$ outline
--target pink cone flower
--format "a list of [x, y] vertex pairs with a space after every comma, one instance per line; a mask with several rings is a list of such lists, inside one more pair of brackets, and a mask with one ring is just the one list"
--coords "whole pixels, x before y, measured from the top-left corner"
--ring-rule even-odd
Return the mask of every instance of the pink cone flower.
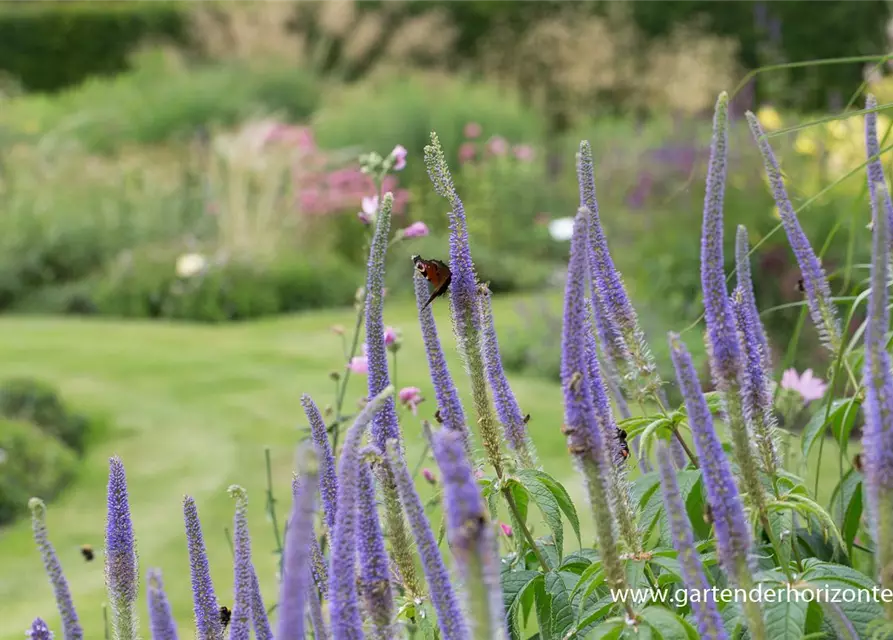
[[368, 374], [368, 360], [366, 356], [358, 356], [352, 358], [349, 363], [348, 367], [353, 373], [360, 374]]
[[794, 368], [784, 371], [781, 383], [781, 388], [793, 391], [799, 394], [803, 399], [807, 403], [811, 401], [820, 399], [825, 393], [828, 385], [821, 379], [814, 377], [812, 369], [805, 370], [800, 376]]
[[437, 482], [436, 478], [433, 473], [429, 468], [423, 468], [421, 472], [423, 477], [430, 484], [434, 486]]
[[466, 139], [475, 139], [480, 136], [482, 132], [482, 128], [480, 124], [474, 122], [470, 122], [465, 125], [463, 132]]
[[404, 237], [423, 237], [429, 235], [429, 230], [425, 223], [419, 221], [413, 223], [401, 231], [403, 236]]
[[416, 387], [403, 387], [398, 393], [398, 398], [401, 403], [412, 411], [414, 415], [417, 415], [417, 407], [424, 399], [421, 394], [421, 390]]
[[513, 149], [513, 152], [516, 158], [520, 161], [525, 162], [529, 162], [533, 160], [535, 154], [532, 146], [524, 144], [520, 145], [516, 145]]
[[395, 170], [399, 171], [406, 167], [406, 163], [407, 149], [401, 145], [396, 145], [391, 154], [395, 161], [394, 166]]
[[490, 153], [497, 156], [503, 156], [508, 152], [509, 146], [505, 138], [498, 136], [492, 136], [487, 143], [487, 148]]
[[470, 142], [463, 142], [458, 149], [458, 159], [461, 164], [465, 164], [474, 160], [476, 156], [476, 147], [474, 143]]
[[384, 340], [386, 346], [390, 346], [396, 342], [399, 336], [397, 330], [392, 327], [386, 327], [384, 331]]
[[358, 212], [359, 219], [365, 224], [370, 224], [374, 221], [378, 206], [378, 196], [362, 197], [362, 211]]
[[500, 523], [500, 526], [504, 535], [507, 537], [511, 538], [513, 535], [513, 531], [511, 526], [505, 523]]

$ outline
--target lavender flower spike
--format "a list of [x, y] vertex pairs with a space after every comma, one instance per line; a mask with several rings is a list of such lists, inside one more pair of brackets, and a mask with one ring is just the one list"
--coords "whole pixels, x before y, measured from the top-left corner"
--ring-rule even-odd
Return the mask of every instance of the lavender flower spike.
[[707, 176], [703, 216], [701, 254], [701, 277], [707, 332], [707, 344], [712, 374], [718, 388], [723, 394], [724, 409], [732, 438], [736, 459], [741, 468], [744, 486], [752, 502], [761, 515], [765, 515], [765, 501], [764, 490], [759, 478], [758, 467], [740, 397], [742, 360], [734, 314], [728, 296], [723, 268], [723, 206], [728, 154], [728, 95], [723, 91], [719, 96], [716, 105]]
[[799, 222], [786, 190], [778, 162], [757, 118], [752, 112], [748, 111], [746, 115], [753, 135], [759, 146], [777, 207], [790, 244], [801, 270], [803, 283], [812, 320], [818, 331], [822, 343], [832, 354], [836, 354], [841, 345], [842, 335], [840, 323], [836, 309], [831, 299], [831, 291], [822, 266]]
[[325, 521], [329, 532], [333, 529], [336, 515], [337, 477], [334, 458], [329, 440], [326, 426], [320, 411], [309, 395], [305, 394], [301, 397], [301, 402], [310, 425], [311, 435], [316, 447], [319, 460], [319, 489], [322, 500]]
[[[373, 476], [369, 467], [369, 463], [364, 460], [359, 465], [359, 491], [357, 507], [358, 519], [357, 544], [360, 562], [360, 572], [359, 583], [368, 616], [372, 620], [376, 637], [382, 640], [387, 640], [393, 636], [392, 620], [394, 603], [389, 571], [389, 561], [379, 520]], [[381, 461], [381, 453], [373, 447], [367, 447], [360, 453], [363, 458], [377, 458]]]
[[256, 640], [273, 640], [273, 635], [271, 626], [266, 612], [267, 610], [264, 604], [255, 568], [252, 561], [251, 568], [252, 578], [251, 607], [252, 619]]
[[[586, 348], [592, 325], [587, 321], [585, 296], [588, 224], [588, 211], [582, 207], [576, 215], [571, 243], [565, 295], [562, 340], [561, 377], [564, 400], [565, 425], [561, 428], [567, 438], [569, 451], [573, 454], [585, 478], [595, 521], [598, 544], [609, 587], [621, 589], [625, 588], [626, 580], [623, 567], [620, 562], [614, 531], [615, 518], [610, 506], [607, 480], [610, 474], [608, 467], [610, 463], [604, 437], [597, 421], [592, 393], [592, 374], [587, 357]], [[633, 615], [630, 607], [628, 613]]]
[[457, 599], [429, 522], [425, 514], [424, 506], [416, 491], [414, 483], [396, 442], [390, 442], [386, 454], [386, 461], [396, 482], [397, 488], [415, 538], [422, 565], [429, 587], [431, 600], [436, 611], [442, 640], [465, 640], [470, 637], [468, 626]]
[[109, 459], [110, 467], [108, 486], [108, 509], [105, 548], [105, 577], [112, 617], [112, 628], [116, 640], [134, 640], [137, 636], [137, 625], [135, 613], [135, 603], [138, 592], [138, 565], [128, 499], [125, 471], [121, 461], [117, 456]]
[[32, 515], [32, 525], [33, 535], [39, 551], [42, 557], [46, 572], [54, 591], [56, 603], [62, 620], [64, 640], [82, 640], [84, 636], [72, 599], [70, 589], [63, 573], [62, 567], [54, 548], [48, 537], [46, 522], [46, 507], [44, 502], [38, 498], [31, 498], [28, 505]]
[[[710, 588], [701, 561], [695, 548], [692, 529], [680, 494], [676, 476], [676, 471], [672, 466], [668, 448], [661, 443], [658, 450], [658, 463], [664, 504], [668, 518], [674, 546], [681, 569], [684, 585], [688, 590], [706, 594]], [[701, 637], [717, 640], [726, 640], [728, 636], [723, 624], [723, 620], [712, 597], [707, 597], [703, 602], [698, 599], [691, 600], [695, 620]]]
[[233, 604], [230, 623], [230, 640], [250, 640], [251, 633], [250, 622], [252, 611], [252, 600], [254, 588], [254, 570], [252, 565], [250, 541], [247, 519], [247, 494], [241, 486], [231, 485], [228, 490], [230, 496], [236, 500], [236, 509], [234, 519], [233, 535], [234, 551], [234, 589]]
[[297, 488], [293, 493], [293, 505], [286, 532], [283, 569], [278, 602], [278, 622], [276, 640], [302, 640], [304, 636], [304, 626], [306, 602], [314, 587], [310, 584], [312, 543], [315, 538], [314, 531], [315, 495], [319, 477], [318, 461], [314, 450], [301, 451], [301, 471], [300, 480], [296, 479]]
[[30, 629], [26, 631], [26, 636], [32, 640], [52, 640], [54, 636], [45, 622], [39, 617], [34, 620]]
[[327, 628], [322, 609], [319, 592], [314, 588], [311, 587], [308, 596], [308, 606], [314, 640], [329, 640], [330, 636]]
[[[393, 197], [391, 193], [386, 193], [376, 215], [375, 229], [371, 243], [369, 261], [367, 266], [365, 322], [367, 353], [369, 367], [368, 384], [369, 398], [375, 397], [390, 384], [388, 362], [384, 334], [383, 308], [384, 302], [383, 294], [386, 258], [388, 246]], [[373, 416], [371, 427], [373, 439], [377, 447], [383, 451], [386, 440], [392, 438], [399, 438], [400, 434], [394, 399], [388, 396], [379, 412]]]
[[468, 451], [469, 449], [467, 422], [457, 388], [449, 371], [439, 338], [431, 306], [424, 307], [429, 295], [427, 281], [417, 270], [414, 277], [414, 284], [421, 330], [433, 386], [441, 420], [445, 427], [462, 433]]
[[198, 640], [221, 640], [223, 633], [219, 618], [219, 610], [210, 572], [201, 526], [194, 498], [185, 495], [183, 505], [185, 526], [190, 564], [190, 570], [193, 593], [194, 613]]
[[[713, 519], [719, 560], [734, 585], [748, 590], [753, 583], [752, 573], [755, 568], [750, 552], [752, 544], [751, 531], [735, 483], [731, 468], [714, 429], [712, 417], [701, 389], [691, 357], [677, 334], [671, 333], [669, 337], [672, 358], [676, 372], [678, 382], [684, 398], [693, 439], [701, 465], [702, 476]], [[751, 637], [758, 639], [766, 638], [763, 619], [757, 602], [749, 600], [743, 605]]]
[[444, 429], [428, 435], [434, 456], [443, 476], [445, 514], [448, 539], [463, 580], [473, 636], [481, 638], [508, 638], [500, 578], [500, 560], [492, 525], [482, 495], [463, 447], [460, 434]]
[[536, 468], [536, 452], [527, 428], [527, 421], [523, 415], [503, 369], [492, 311], [489, 289], [486, 284], [480, 284], [479, 289], [481, 322], [483, 327], [482, 338], [482, 348], [487, 376], [493, 395], [494, 404], [498, 416], [504, 427], [507, 442], [517, 455], [522, 465], [529, 468]]
[[330, 609], [333, 639], [338, 640], [363, 639], [362, 621], [357, 594], [355, 570], [355, 555], [357, 520], [356, 507], [358, 500], [357, 492], [359, 476], [359, 446], [367, 426], [376, 414], [392, 396], [394, 391], [393, 385], [388, 385], [365, 406], [347, 432], [339, 462], [338, 485], [338, 513], [332, 537], [329, 594], [331, 600]]
[[157, 569], [149, 569], [147, 576], [148, 587], [147, 591], [149, 618], [152, 640], [178, 640], [177, 627], [172, 615], [170, 605], [163, 588], [161, 571]]
[[[878, 201], [886, 197], [886, 186], [883, 182], [874, 184], [877, 192], [874, 208], [875, 219], [868, 314], [864, 343], [865, 425], [863, 432], [863, 447], [865, 482], [872, 528], [872, 535], [876, 545], [876, 563], [882, 587], [893, 588], [893, 376], [890, 357], [886, 345], [886, 333], [889, 326], [888, 295], [887, 287], [890, 261], [890, 243], [891, 231], [888, 218], [880, 214]], [[893, 605], [886, 603], [887, 618], [893, 620]]]
[[[865, 130], [866, 150], [868, 157], [867, 173], [869, 196], [873, 205], [878, 202], [878, 197], [876, 184], [886, 184], [880, 154], [880, 147], [877, 129], [877, 112], [865, 113]], [[888, 220], [888, 227], [893, 229], [893, 202], [888, 191], [883, 200], [884, 210]], [[866, 109], [876, 109], [878, 105], [875, 96], [869, 93], [866, 97]], [[876, 219], [877, 211], [873, 212], [872, 222]]]

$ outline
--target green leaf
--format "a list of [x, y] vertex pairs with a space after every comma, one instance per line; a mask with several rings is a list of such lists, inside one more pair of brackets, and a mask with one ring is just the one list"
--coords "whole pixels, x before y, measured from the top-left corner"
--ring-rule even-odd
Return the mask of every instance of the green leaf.
[[840, 532], [830, 515], [817, 503], [807, 497], [797, 494], [789, 494], [787, 497], [788, 501], [797, 505], [796, 510], [808, 517], [810, 514], [815, 516], [819, 521], [824, 529], [825, 536], [831, 535], [841, 550], [846, 547]]
[[559, 638], [564, 638], [569, 629], [573, 628], [575, 617], [570, 596], [570, 589], [566, 578], [572, 586], [577, 580], [577, 576], [573, 574], [551, 571], [545, 575], [545, 589], [552, 596], [551, 605], [552, 614], [551, 619], [551, 630], [553, 635]]
[[563, 550], [563, 527], [561, 515], [561, 508], [552, 491], [543, 479], [544, 473], [534, 470], [522, 470], [516, 474], [517, 480], [522, 484], [541, 512], [547, 525], [551, 531], [554, 539], [559, 561]]
[[[855, 630], [859, 638], [870, 637], [869, 627], [878, 619], [883, 617], [883, 610], [880, 604], [871, 597], [871, 591], [877, 585], [869, 577], [852, 568], [837, 564], [818, 561], [814, 559], [808, 559], [803, 562], [805, 569], [801, 579], [814, 587], [823, 590], [823, 599], [832, 601]], [[849, 591], [847, 598], [856, 600], [852, 602], [845, 602], [844, 591]]]
[[625, 419], [618, 422], [617, 426], [621, 429], [627, 432], [628, 439], [631, 439], [643, 432], [648, 425], [658, 418], [658, 416], [638, 416]]
[[539, 571], [526, 570], [514, 571], [504, 570], [501, 575], [501, 583], [503, 594], [504, 607], [509, 629], [513, 638], [520, 638], [520, 632], [518, 628], [517, 617], [522, 596], [528, 589], [532, 587], [537, 579], [542, 579], [542, 575]]
[[853, 428], [860, 404], [856, 398], [845, 398], [836, 400], [831, 403], [830, 411], [825, 407], [818, 409], [805, 428], [801, 436], [801, 451], [803, 458], [807, 459], [812, 448], [819, 438], [823, 436], [826, 430], [830, 425], [835, 436], [842, 433], [849, 433]]
[[588, 634], [583, 637], [591, 637], [589, 634], [594, 626], [603, 627], [604, 623], [598, 624], [611, 610], [616, 604], [609, 594], [600, 599], [590, 603], [589, 606], [580, 608], [579, 618], [574, 628], [572, 633], [577, 634]]
[[542, 473], [542, 478], [543, 482], [551, 491], [563, 513], [570, 523], [574, 531], [578, 541], [578, 545], [582, 547], [579, 518], [575, 507], [566, 489], [556, 480], [547, 474]]
[[659, 636], [665, 640], [694, 640], [699, 637], [696, 631], [692, 637], [691, 632], [695, 630], [678, 615], [666, 608], [661, 606], [649, 606], [642, 610], [641, 617]]
[[862, 474], [854, 469], [850, 469], [834, 489], [829, 506], [830, 515], [841, 523], [841, 534], [846, 545], [848, 553], [852, 554], [852, 544], [859, 530], [863, 507]]
[[586, 640], [617, 640], [621, 637], [626, 627], [624, 619], [615, 618], [601, 624], [586, 636]]
[[545, 580], [536, 582], [534, 591], [535, 605], [540, 637], [544, 640], [552, 640], [552, 595], [546, 591], [545, 584]]
[[572, 590], [572, 597], [579, 591], [589, 586], [593, 581], [596, 582], [596, 587], [603, 583], [605, 578], [603, 569], [600, 561], [596, 558], [580, 575], [576, 584]]
[[[807, 616], [808, 602], [799, 601], [795, 598], [788, 598], [785, 589], [769, 589], [764, 591], [761, 605], [766, 626], [767, 636], [773, 640], [800, 640], [803, 635]], [[766, 597], [766, 591], [772, 590], [778, 595], [773, 598]]]
[[[698, 469], [690, 470], [678, 471], [676, 475], [682, 502], [687, 506], [692, 493], [697, 489], [700, 495], [699, 481], [701, 480], [701, 471]], [[672, 546], [673, 542], [672, 534], [670, 530], [666, 509], [662, 508], [659, 513], [659, 519], [661, 534], [661, 542], [666, 546]], [[662, 494], [659, 495], [661, 506], [663, 506], [663, 497]], [[703, 521], [702, 513], [697, 516]], [[700, 500], [695, 501], [700, 503]]]

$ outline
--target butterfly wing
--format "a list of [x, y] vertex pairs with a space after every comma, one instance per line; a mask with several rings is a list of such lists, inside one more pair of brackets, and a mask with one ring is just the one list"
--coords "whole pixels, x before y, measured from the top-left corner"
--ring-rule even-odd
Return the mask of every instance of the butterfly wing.
[[448, 266], [440, 260], [427, 260], [423, 259], [418, 256], [413, 256], [413, 260], [417, 268], [422, 274], [435, 288], [422, 308], [423, 310], [428, 307], [432, 301], [446, 292], [451, 282], [451, 272]]

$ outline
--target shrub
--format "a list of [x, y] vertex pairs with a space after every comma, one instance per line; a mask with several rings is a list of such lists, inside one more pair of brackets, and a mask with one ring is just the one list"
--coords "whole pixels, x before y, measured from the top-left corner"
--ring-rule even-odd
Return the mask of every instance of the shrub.
[[38, 496], [45, 500], [51, 500], [63, 489], [75, 473], [77, 461], [75, 454], [61, 442], [46, 431], [27, 421], [0, 418], [0, 525], [7, 524], [27, 509], [28, 501], [32, 496]]
[[29, 378], [14, 378], [0, 384], [0, 415], [8, 419], [26, 421], [34, 424], [48, 435], [57, 439], [78, 453], [83, 452], [89, 432], [90, 423], [85, 417], [71, 412], [65, 405], [56, 390], [49, 384]]

